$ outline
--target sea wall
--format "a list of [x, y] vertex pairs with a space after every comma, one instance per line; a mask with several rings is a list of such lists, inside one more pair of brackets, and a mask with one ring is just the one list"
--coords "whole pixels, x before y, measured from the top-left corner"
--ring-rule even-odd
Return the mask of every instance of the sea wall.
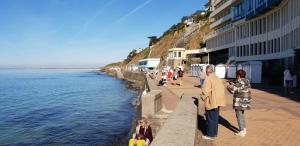
[[181, 99], [175, 110], [169, 117], [165, 122], [156, 135], [151, 145], [152, 146], [168, 146], [166, 145], [173, 146], [194, 146], [195, 144], [196, 139], [197, 121], [197, 103], [198, 95], [184, 94]]
[[[166, 145], [179, 146], [194, 146], [196, 140], [197, 120], [197, 116], [198, 110], [196, 103], [198, 103], [197, 99], [199, 98], [199, 95], [183, 94], [180, 101], [175, 109], [172, 114], [163, 113], [161, 110], [163, 106], [162, 103], [162, 99], [163, 91], [157, 86], [155, 81], [148, 76], [140, 72], [130, 72], [122, 71], [123, 76], [125, 80], [132, 82], [136, 84], [135, 86], [139, 86], [140, 91], [148, 91], [146, 92], [141, 92], [140, 96], [141, 108], [141, 116], [147, 117], [151, 125], [153, 131], [154, 139], [151, 146], [162, 146]], [[107, 74], [117, 77], [117, 73], [111, 72]], [[133, 123], [133, 130], [135, 125]]]
[[133, 72], [121, 70], [111, 70], [107, 69], [103, 71], [107, 73], [107, 74], [113, 77], [120, 79], [125, 80], [131, 83], [129, 88], [134, 88], [141, 91], [142, 92], [145, 88], [145, 81], [146, 83], [145, 75], [141, 72]]
[[193, 94], [188, 94], [186, 93], [181, 96], [181, 99], [172, 114], [164, 114], [167, 116], [160, 117], [164, 113], [161, 111], [163, 104], [162, 106], [163, 91], [159, 89], [157, 85], [156, 80], [151, 79], [150, 77], [146, 77], [146, 84], [149, 90], [148, 94], [142, 95], [142, 109], [141, 107], [142, 112], [142, 116], [148, 117], [148, 118], [152, 124], [151, 125], [154, 132], [154, 140], [151, 146], [162, 146], [166, 145], [179, 146], [194, 146], [196, 139], [197, 122], [198, 104], [199, 95]]

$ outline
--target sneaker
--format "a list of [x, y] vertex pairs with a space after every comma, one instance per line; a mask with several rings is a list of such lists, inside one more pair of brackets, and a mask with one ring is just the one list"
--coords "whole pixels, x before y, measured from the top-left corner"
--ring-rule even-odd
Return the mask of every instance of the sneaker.
[[209, 140], [215, 140], [215, 138], [213, 137], [206, 136], [202, 136], [202, 139]]
[[236, 136], [245, 137], [246, 135], [246, 131], [241, 131], [237, 133], [235, 133]]

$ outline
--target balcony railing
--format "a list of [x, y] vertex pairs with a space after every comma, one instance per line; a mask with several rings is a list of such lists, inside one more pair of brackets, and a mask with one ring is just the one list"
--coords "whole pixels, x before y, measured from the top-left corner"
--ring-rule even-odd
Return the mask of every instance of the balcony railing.
[[239, 1], [237, 0], [227, 0], [223, 3], [222, 1], [223, 4], [214, 8], [216, 9], [210, 14], [210, 18], [214, 17], [214, 16], [222, 11], [226, 8], [227, 8], [233, 4], [233, 3]]
[[268, 7], [276, 6], [279, 5], [282, 0], [267, 0], [268, 2]]
[[250, 10], [252, 11], [248, 11], [246, 14], [246, 19], [248, 20], [255, 17], [255, 15], [254, 10]]
[[227, 31], [233, 28], [233, 24], [229, 23], [231, 24], [228, 24], [225, 26], [221, 28], [207, 34], [206, 35], [204, 39], [205, 40], [212, 38], [214, 36]]
[[266, 2], [264, 2], [260, 4], [256, 7], [256, 13], [263, 13], [267, 11], [267, 7]]
[[217, 26], [218, 26], [223, 23], [231, 19], [232, 17], [232, 13], [230, 13], [220, 19], [212, 23], [210, 26], [211, 29], [216, 27]]

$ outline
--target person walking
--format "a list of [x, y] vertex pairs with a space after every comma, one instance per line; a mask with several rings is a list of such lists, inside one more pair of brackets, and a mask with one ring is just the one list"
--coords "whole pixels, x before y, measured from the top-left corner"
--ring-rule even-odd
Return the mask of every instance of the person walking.
[[179, 67], [178, 75], [179, 79], [179, 85], [182, 86], [183, 79], [184, 73], [184, 71]]
[[167, 74], [168, 80], [169, 81], [172, 79], [173, 75], [172, 71], [173, 70], [169, 69]]
[[240, 131], [237, 133], [235, 133], [235, 135], [243, 137], [246, 135], [246, 127], [244, 115], [245, 110], [246, 110], [250, 109], [251, 95], [251, 90], [250, 92], [251, 85], [249, 80], [245, 78], [246, 76], [246, 72], [243, 70], [239, 70], [236, 72], [236, 76], [237, 80], [233, 82], [229, 82], [229, 84], [227, 87], [229, 91], [233, 94], [233, 107], [235, 111], [237, 120], [239, 127]]
[[293, 82], [293, 76], [290, 69], [285, 69], [284, 74], [284, 89], [285, 87], [284, 93], [286, 94], [290, 93], [290, 94], [294, 93], [292, 92]]
[[198, 73], [199, 80], [200, 82], [199, 83], [199, 87], [202, 88], [203, 88], [203, 86], [205, 79], [206, 76], [204, 72], [202, 67], [200, 67], [200, 69]]
[[172, 85], [176, 84], [177, 79], [178, 75], [176, 69], [174, 69], [173, 74], [173, 80]]
[[219, 112], [219, 108], [223, 106], [226, 106], [225, 93], [225, 87], [223, 82], [220, 78], [215, 75], [214, 70], [214, 66], [212, 65], [208, 65], [206, 69], [206, 73], [207, 77], [206, 77], [204, 85], [202, 89], [201, 98], [204, 102], [205, 107], [206, 127], [206, 129], [207, 135], [202, 136], [203, 139], [210, 140], [214, 140], [217, 136], [218, 132]]

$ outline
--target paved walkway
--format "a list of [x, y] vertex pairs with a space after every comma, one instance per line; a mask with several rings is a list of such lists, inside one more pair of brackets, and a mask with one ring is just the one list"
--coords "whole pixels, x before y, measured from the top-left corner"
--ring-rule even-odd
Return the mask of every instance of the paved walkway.
[[[253, 99], [252, 106], [253, 108], [245, 113], [247, 132], [247, 136], [242, 138], [234, 135], [238, 127], [234, 111], [232, 108], [232, 95], [228, 93], [226, 95], [228, 105], [221, 109], [219, 125], [219, 131], [218, 138], [214, 141], [209, 141], [201, 139], [204, 127], [205, 121], [203, 117], [204, 109], [201, 102], [200, 114], [198, 117], [198, 129], [199, 127], [197, 145], [202, 146], [255, 146], [259, 145], [264, 146], [270, 145], [275, 146], [293, 146], [300, 145], [300, 104], [297, 100], [300, 96], [298, 93], [292, 96], [292, 100], [282, 96], [283, 90], [279, 88], [275, 90], [276, 91], [266, 88], [259, 87], [252, 90]], [[184, 93], [200, 93], [201, 89], [194, 86], [198, 84], [198, 78], [186, 76], [184, 79], [183, 86], [171, 85], [169, 82], [167, 87], [160, 87], [164, 90], [172, 91], [177, 97], [173, 96], [174, 98], [169, 94], [169, 99], [165, 100], [165, 104], [172, 103], [172, 109], [178, 101], [178, 98]]]

